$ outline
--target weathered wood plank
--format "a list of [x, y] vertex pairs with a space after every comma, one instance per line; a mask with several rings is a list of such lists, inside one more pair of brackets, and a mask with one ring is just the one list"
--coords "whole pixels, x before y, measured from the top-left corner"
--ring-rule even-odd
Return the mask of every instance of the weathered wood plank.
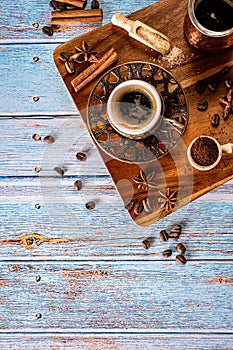
[[[68, 26], [62, 27], [57, 31], [56, 31], [52, 37], [47, 37], [41, 32], [41, 28], [45, 25], [50, 25], [50, 17], [51, 9], [49, 6], [49, 1], [45, 0], [37, 1], [25, 1], [21, 0], [16, 2], [12, 0], [0, 3], [0, 8], [2, 21], [0, 29], [0, 43], [26, 41], [43, 42], [65, 41], [70, 38], [91, 30], [101, 25], [101, 23], [80, 23], [74, 26]], [[138, 10], [155, 2], [154, 0], [137, 0], [133, 2], [129, 1], [124, 1], [120, 3], [120, 7], [122, 14], [128, 14]], [[119, 11], [119, 2], [112, 2], [110, 3], [106, 0], [102, 0], [100, 5], [103, 10], [103, 24], [110, 22], [113, 13]], [[32, 26], [33, 23], [39, 23], [40, 27], [37, 29]], [[90, 8], [91, 1], [88, 0], [86, 8]]]
[[[55, 166], [60, 166], [65, 168], [66, 171], [65, 176], [90, 175], [105, 175], [110, 179], [106, 168], [98, 153], [94, 144], [80, 116], [74, 116], [55, 118], [46, 116], [39, 118], [15, 118], [0, 119], [1, 130], [0, 139], [0, 176], [38, 176], [34, 169], [41, 166], [40, 176], [54, 176], [55, 174], [53, 170]], [[200, 200], [215, 200], [224, 201], [233, 200], [232, 193], [233, 193], [232, 182], [229, 182], [216, 190], [199, 199]], [[82, 162], [77, 161], [75, 156], [78, 151], [85, 151], [87, 154], [87, 162]], [[53, 135], [56, 143], [48, 145], [44, 144], [43, 138], [48, 135]], [[33, 134], [39, 134], [43, 140], [35, 142], [32, 138]]]
[[[77, 110], [72, 101], [56, 69], [52, 59], [52, 53], [56, 45], [44, 45], [34, 44], [32, 45], [4, 45], [0, 47], [0, 64], [1, 68], [0, 75], [0, 87], [1, 91], [0, 100], [0, 116], [5, 115], [11, 116], [15, 114], [18, 115], [22, 114], [29, 115], [53, 114], [57, 115], [62, 114], [64, 115], [73, 113], [78, 114]], [[41, 59], [37, 62], [33, 61], [33, 56], [37, 56]], [[34, 95], [40, 98], [38, 102], [33, 101]]]
[[[109, 177], [83, 176], [60, 178], [0, 178], [0, 216], [1, 220], [0, 233], [0, 243], [1, 259], [44, 259], [52, 257], [54, 259], [123, 259], [158, 260], [162, 259], [161, 251], [170, 247], [175, 248], [175, 242], [162, 243], [159, 238], [159, 232], [164, 228], [169, 230], [172, 225], [181, 223], [183, 227], [183, 233], [180, 239], [187, 247], [189, 259], [231, 259], [233, 248], [233, 204], [231, 191], [231, 202], [215, 202], [211, 202], [196, 201], [170, 215], [169, 217], [158, 222], [145, 229], [136, 226], [130, 219]], [[149, 250], [143, 249], [141, 242], [148, 237], [154, 237], [154, 242]], [[34, 240], [32, 245], [26, 245], [26, 238], [34, 233], [40, 235], [38, 239], [39, 244]], [[73, 183], [78, 178], [82, 180], [84, 186], [80, 192], [76, 192], [73, 187]], [[88, 211], [85, 207], [85, 203], [90, 200], [94, 200], [96, 204], [94, 211]], [[40, 205], [39, 209], [34, 208], [36, 204]]]
[[168, 335], [145, 335], [139, 334], [133, 335], [127, 334], [116, 335], [112, 334], [108, 335], [100, 335], [96, 334], [92, 335], [78, 335], [74, 334], [70, 335], [64, 334], [49, 334], [45, 335], [43, 330], [43, 334], [24, 334], [23, 336], [18, 334], [5, 335], [1, 334], [0, 345], [0, 349], [5, 350], [20, 350], [23, 348], [41, 350], [48, 349], [55, 350], [53, 349], [65, 350], [69, 349], [78, 350], [130, 350], [159, 350], [163, 349], [182, 350], [211, 350], [215, 349], [222, 350], [232, 350], [233, 346], [233, 339], [232, 335], [217, 335], [213, 334], [209, 335], [176, 334]]
[[[0, 328], [5, 331], [20, 331], [28, 332], [42, 330], [57, 332], [67, 330], [79, 332], [86, 329], [90, 332], [97, 330], [104, 332], [110, 329], [116, 332], [126, 328], [128, 332], [132, 331], [161, 332], [196, 332], [232, 333], [232, 324], [233, 306], [231, 302], [233, 295], [232, 261], [220, 262], [188, 262], [185, 266], [181, 266], [174, 261], [170, 262], [113, 262], [57, 263], [49, 263], [45, 261], [34, 263], [1, 263], [0, 279], [1, 283], [0, 296]], [[41, 314], [42, 318], [36, 319], [37, 313]], [[41, 280], [36, 282], [36, 276], [40, 276]]]

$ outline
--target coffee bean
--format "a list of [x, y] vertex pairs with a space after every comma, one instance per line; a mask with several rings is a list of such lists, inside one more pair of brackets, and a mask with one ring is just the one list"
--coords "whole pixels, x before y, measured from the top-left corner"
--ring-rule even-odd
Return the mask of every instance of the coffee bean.
[[95, 202], [91, 201], [90, 201], [85, 204], [86, 208], [86, 209], [91, 210], [95, 208]]
[[76, 191], [80, 191], [82, 188], [82, 181], [80, 180], [76, 180], [74, 184], [74, 188]]
[[204, 93], [205, 88], [205, 84], [203, 80], [200, 80], [196, 82], [195, 89], [196, 87], [196, 92], [201, 95], [202, 94]]
[[35, 208], [38, 209], [42, 208], [41, 207], [40, 204], [36, 203], [38, 204], [35, 204]]
[[162, 230], [160, 233], [160, 239], [165, 242], [166, 241], [169, 239], [169, 236], [166, 230]]
[[69, 58], [69, 54], [66, 52], [61, 52], [59, 55], [59, 59], [64, 62], [66, 62]]
[[223, 68], [220, 72], [220, 74], [224, 75], [228, 74], [231, 68], [230, 66], [227, 66]]
[[39, 60], [39, 58], [40, 57], [37, 56], [33, 57], [33, 61], [36, 62], [40, 61]]
[[225, 85], [227, 89], [231, 89], [233, 86], [233, 82], [231, 78], [227, 78], [224, 83], [224, 85]]
[[162, 253], [163, 256], [166, 257], [166, 258], [171, 256], [172, 254], [172, 250], [168, 249], [166, 251], [165, 249]]
[[37, 141], [41, 140], [41, 136], [38, 134], [33, 134], [32, 138], [36, 141]]
[[208, 107], [208, 101], [204, 100], [200, 101], [197, 103], [197, 109], [200, 111], [206, 111]]
[[36, 276], [36, 280], [38, 283], [41, 279], [41, 276], [39, 275]]
[[42, 29], [42, 31], [45, 35], [50, 36], [54, 35], [53, 34], [53, 28], [50, 26], [44, 26]]
[[207, 85], [209, 90], [212, 92], [216, 92], [218, 88], [218, 87], [217, 83], [213, 80], [211, 80], [207, 83], [209, 84]]
[[213, 114], [211, 122], [211, 125], [214, 127], [218, 127], [219, 125], [220, 120], [220, 116], [217, 114]]
[[47, 144], [51, 144], [55, 142], [55, 138], [51, 135], [47, 135], [49, 136], [44, 137], [44, 142]]
[[65, 60], [65, 67], [67, 71], [69, 74], [73, 74], [75, 71], [75, 67], [73, 61], [71, 61], [67, 60], [66, 62]]
[[185, 265], [187, 261], [185, 257], [182, 255], [177, 255], [176, 257], [176, 261], [183, 265]]
[[85, 161], [87, 159], [87, 155], [83, 152], [78, 152], [76, 155], [76, 159], [80, 161]]
[[181, 225], [176, 225], [172, 227], [170, 232], [169, 237], [170, 238], [174, 240], [178, 240], [180, 236], [182, 229]]
[[180, 244], [177, 244], [176, 249], [177, 252], [184, 254], [186, 252], [186, 248], [182, 243], [178, 243]]
[[55, 167], [54, 170], [56, 173], [62, 176], [63, 176], [65, 172], [63, 168], [59, 167]]
[[94, 9], [98, 9], [99, 8], [99, 4], [98, 0], [92, 0], [91, 4], [91, 8]]
[[134, 206], [134, 202], [135, 201], [131, 200], [125, 205], [125, 209], [127, 210], [131, 210]]
[[42, 314], [38, 313], [36, 315], [37, 320], [38, 319], [42, 318]]
[[34, 96], [33, 99], [34, 102], [38, 102], [39, 101], [39, 97], [38, 96]]
[[142, 241], [142, 245], [144, 249], [149, 249], [151, 245], [150, 240], [146, 239]]

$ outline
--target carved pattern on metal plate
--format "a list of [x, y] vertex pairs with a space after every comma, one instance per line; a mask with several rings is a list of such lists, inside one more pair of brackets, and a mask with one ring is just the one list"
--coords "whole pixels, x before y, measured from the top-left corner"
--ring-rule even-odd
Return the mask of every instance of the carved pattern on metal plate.
[[[95, 140], [102, 149], [113, 157], [126, 162], [135, 163], [141, 163], [151, 161], [159, 158], [168, 153], [176, 144], [185, 131], [188, 121], [188, 112], [186, 98], [183, 90], [178, 82], [169, 72], [158, 66], [150, 63], [137, 62], [133, 62], [117, 66], [103, 75], [95, 86], [90, 95], [88, 103], [88, 122], [89, 128]], [[162, 122], [158, 130], [146, 138], [138, 140], [127, 138], [118, 133], [109, 123], [106, 110], [108, 99], [113, 89], [122, 82], [130, 79], [138, 79], [143, 80], [153, 85], [161, 95], [164, 103], [164, 112]]]

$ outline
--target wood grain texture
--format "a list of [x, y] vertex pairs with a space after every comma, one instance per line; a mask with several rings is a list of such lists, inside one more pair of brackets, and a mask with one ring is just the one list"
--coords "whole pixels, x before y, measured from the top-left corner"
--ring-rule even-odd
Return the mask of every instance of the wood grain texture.
[[39, 350], [49, 349], [52, 350], [56, 349], [65, 350], [75, 349], [78, 350], [133, 350], [157, 350], [165, 349], [182, 350], [211, 350], [215, 349], [222, 350], [232, 350], [233, 344], [233, 339], [232, 335], [218, 335], [212, 334], [208, 335], [178, 334], [165, 335], [161, 334], [153, 335], [146, 335], [140, 334], [136, 335], [124, 334], [118, 335], [112, 334], [100, 335], [96, 334], [90, 335], [82, 335], [61, 333], [57, 334], [47, 334], [47, 336], [43, 330], [43, 334], [36, 334], [12, 335], [1, 334], [0, 345], [0, 350], [21, 350], [23, 347], [28, 349]]
[[[89, 31], [101, 25], [110, 22], [113, 13], [119, 11], [119, 2], [115, 2], [101, 1], [101, 7], [103, 10], [103, 21], [100, 23], [92, 23], [94, 24], [86, 23], [79, 23], [73, 26], [64, 26], [62, 27], [54, 33], [53, 37], [48, 37], [43, 34], [41, 30], [42, 26], [50, 24], [50, 17], [51, 9], [47, 0], [42, 0], [39, 2], [35, 0], [31, 1], [26, 1], [20, 0], [16, 2], [12, 0], [6, 2], [2, 2], [0, 5], [1, 14], [4, 21], [0, 28], [0, 43], [9, 43], [22, 41], [25, 42], [60, 42]], [[128, 14], [150, 4], [154, 3], [154, 0], [137, 0], [132, 3], [129, 1], [120, 1], [120, 7], [123, 14]], [[33, 23], [39, 23], [40, 27], [36, 29], [32, 26]], [[85, 8], [88, 9], [92, 6], [89, 0]]]
[[[222, 123], [216, 132], [210, 125], [210, 116], [220, 109], [218, 99], [226, 93], [226, 89], [223, 83], [224, 79], [219, 72], [224, 65], [233, 66], [232, 49], [225, 51], [223, 55], [216, 55], [210, 60], [208, 55], [198, 53], [186, 42], [183, 31], [183, 19], [187, 11], [187, 2], [177, 3], [166, 0], [161, 1], [137, 12], [129, 16], [131, 20], [140, 20], [153, 27], [155, 23], [159, 24], [155, 27], [170, 38], [174, 46], [178, 46], [184, 53], [184, 61], [174, 69], [174, 75], [185, 89], [186, 97], [188, 106], [189, 122], [182, 139], [178, 141], [175, 147], [162, 157], [140, 164], [125, 162], [118, 158], [120, 144], [111, 144], [112, 148], [116, 147], [118, 151], [108, 154], [104, 151], [106, 145], [101, 147], [101, 140], [95, 140], [100, 154], [115, 184], [125, 205], [133, 198], [135, 207], [138, 202], [142, 204], [145, 199], [150, 201], [152, 209], [148, 211], [144, 208], [139, 212], [135, 211], [134, 205], [129, 211], [129, 215], [138, 225], [145, 227], [159, 220], [170, 213], [227, 181], [233, 177], [232, 156], [228, 155], [215, 168], [207, 172], [194, 171], [187, 159], [187, 148], [191, 141], [202, 134], [216, 137], [220, 144], [231, 142], [232, 126], [230, 121]], [[118, 65], [133, 61], [151, 62], [151, 50], [129, 37], [127, 32], [114, 26], [111, 23], [92, 32], [75, 38], [56, 48], [53, 57], [62, 78], [76, 105], [89, 129], [87, 102], [91, 92], [98, 82], [96, 78], [76, 94], [71, 83], [73, 76], [67, 73], [64, 63], [58, 58], [61, 52], [73, 53], [75, 47], [79, 47], [85, 39], [101, 55], [113, 46], [118, 55]], [[215, 94], [209, 92], [203, 95], [201, 99], [207, 99], [209, 103], [208, 113], [197, 112], [197, 100], [201, 97], [195, 91], [195, 84], [198, 79], [209, 78], [209, 74], [213, 80], [218, 78], [219, 91]], [[133, 191], [129, 187], [142, 169], [145, 174], [156, 173], [157, 190], [142, 191], [135, 185]], [[166, 210], [158, 204], [160, 193], [165, 193], [168, 187], [177, 194], [174, 206]], [[138, 79], [138, 75], [143, 73], [127, 73], [122, 79]], [[96, 112], [95, 119], [98, 115], [98, 105], [102, 105], [102, 102], [93, 102]], [[174, 85], [163, 82], [162, 86], [169, 91]], [[83, 68], [79, 65], [75, 71], [75, 76], [79, 75]], [[201, 69], [198, 77], [195, 68], [195, 61]], [[160, 79], [157, 73], [153, 73], [150, 82], [154, 79]], [[98, 127], [93, 126], [93, 133], [102, 132]], [[114, 73], [110, 79], [115, 85], [116, 78]], [[163, 23], [157, 23], [161, 15], [164, 19]], [[106, 102], [111, 89], [103, 97]], [[155, 61], [158, 54], [154, 50], [153, 55]], [[202, 122], [200, 128], [200, 120], [202, 116]], [[128, 152], [132, 151], [128, 145]], [[104, 94], [105, 87], [100, 95]], [[116, 62], [111, 67], [116, 67]], [[183, 86], [183, 80], [187, 80]], [[208, 79], [204, 83], [208, 85]], [[97, 89], [101, 89], [102, 83]], [[106, 108], [102, 114], [106, 113]]]
[[[187, 262], [186, 266], [181, 266], [174, 261], [166, 262], [139, 262], [114, 262], [54, 263], [43, 262], [31, 263], [1, 263], [0, 316], [0, 326], [2, 330], [30, 332], [34, 330], [61, 331], [80, 331], [88, 329], [93, 333], [95, 329], [104, 332], [108, 329], [118, 331], [125, 327], [128, 332], [132, 331], [163, 332], [196, 332], [203, 331], [232, 333], [232, 304], [233, 290], [232, 261], [218, 263], [213, 261]], [[40, 282], [35, 281], [37, 274], [41, 277]], [[43, 315], [40, 319], [35, 318], [36, 313]]]

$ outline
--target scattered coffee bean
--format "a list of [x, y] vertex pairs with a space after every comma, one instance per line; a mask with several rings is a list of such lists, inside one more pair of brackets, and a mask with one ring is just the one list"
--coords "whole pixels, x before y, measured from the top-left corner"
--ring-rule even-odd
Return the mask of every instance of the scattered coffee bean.
[[169, 237], [170, 238], [174, 240], [177, 240], [179, 237], [181, 233], [182, 229], [181, 225], [176, 225], [172, 227], [170, 232]]
[[69, 54], [66, 52], [61, 52], [59, 55], [59, 59], [64, 62], [66, 62], [69, 58]]
[[40, 204], [36, 203], [38, 204], [35, 204], [35, 208], [38, 209], [42, 208], [41, 207]]
[[32, 138], [36, 141], [37, 141], [41, 140], [41, 136], [38, 134], [33, 134]]
[[186, 248], [182, 243], [178, 243], [180, 244], [177, 244], [176, 249], [177, 252], [184, 254], [186, 252]]
[[224, 75], [228, 74], [231, 68], [230, 66], [227, 66], [223, 68], [220, 72], [220, 74]]
[[166, 241], [169, 239], [169, 236], [166, 230], [162, 230], [160, 233], [160, 239], [165, 242]]
[[80, 161], [85, 161], [87, 159], [87, 155], [83, 152], [78, 152], [76, 155], [76, 159]]
[[225, 85], [227, 89], [231, 89], [233, 86], [233, 82], [231, 78], [227, 78], [224, 83], [224, 85]]
[[219, 125], [220, 120], [220, 116], [217, 114], [213, 114], [211, 122], [211, 125], [214, 127], [218, 127]]
[[44, 142], [47, 144], [51, 144], [55, 142], [55, 140], [54, 136], [50, 135], [49, 135], [45, 137], [44, 138]]
[[39, 101], [39, 97], [38, 96], [34, 96], [33, 99], [34, 103], [35, 102]]
[[33, 23], [33, 27], [35, 28], [39, 28], [39, 23], [35, 22], [37, 23]]
[[217, 83], [213, 80], [211, 80], [207, 83], [209, 84], [207, 85], [209, 90], [212, 92], [216, 92], [218, 88], [218, 87]]
[[36, 62], [40, 61], [39, 60], [39, 58], [40, 57], [37, 56], [33, 57], [33, 61]]
[[168, 249], [166, 251], [165, 249], [162, 253], [163, 256], [166, 257], [166, 258], [171, 256], [172, 254], [172, 250]]
[[134, 200], [130, 200], [125, 206], [126, 211], [127, 210], [131, 210], [134, 206]]
[[208, 107], [208, 101], [204, 100], [200, 101], [197, 103], [197, 109], [200, 111], [206, 111]]
[[185, 257], [182, 255], [177, 255], [176, 257], [176, 261], [183, 265], [185, 265], [187, 261]]
[[199, 80], [196, 82], [195, 89], [196, 87], [196, 92], [201, 95], [202, 94], [204, 93], [205, 88], [205, 84], [203, 80]]
[[134, 208], [134, 212], [137, 216], [138, 214], [139, 216], [140, 212], [141, 214], [144, 208], [144, 206], [142, 202], [139, 202], [135, 204]]
[[55, 1], [51, 0], [53, 1], [50, 1], [49, 5], [54, 11], [58, 11], [60, 12], [66, 10], [66, 6], [65, 4], [61, 2]]
[[149, 249], [151, 245], [150, 240], [146, 239], [142, 241], [142, 245], [144, 249]]
[[59, 167], [55, 167], [54, 170], [55, 172], [61, 176], [63, 176], [65, 172], [63, 168]]
[[36, 281], [39, 282], [41, 280], [41, 276], [37, 275], [36, 277]]
[[37, 320], [38, 319], [42, 318], [42, 314], [38, 313], [36, 315]]
[[91, 8], [94, 9], [98, 9], [99, 8], [99, 4], [98, 0], [92, 0], [91, 4]]
[[39, 173], [41, 170], [41, 168], [39, 167], [35, 167], [35, 170], [34, 168], [35, 172]]
[[74, 188], [76, 191], [80, 191], [82, 188], [82, 181], [80, 180], [76, 180], [74, 184]]
[[86, 209], [91, 210], [95, 208], [95, 202], [91, 201], [90, 201], [85, 204], [86, 208]]
[[53, 28], [50, 26], [44, 26], [42, 29], [42, 31], [45, 35], [50, 36], [54, 35], [53, 34]]
[[71, 61], [67, 60], [66, 62], [65, 60], [65, 67], [67, 71], [69, 74], [73, 74], [75, 71], [75, 67], [73, 61]]

